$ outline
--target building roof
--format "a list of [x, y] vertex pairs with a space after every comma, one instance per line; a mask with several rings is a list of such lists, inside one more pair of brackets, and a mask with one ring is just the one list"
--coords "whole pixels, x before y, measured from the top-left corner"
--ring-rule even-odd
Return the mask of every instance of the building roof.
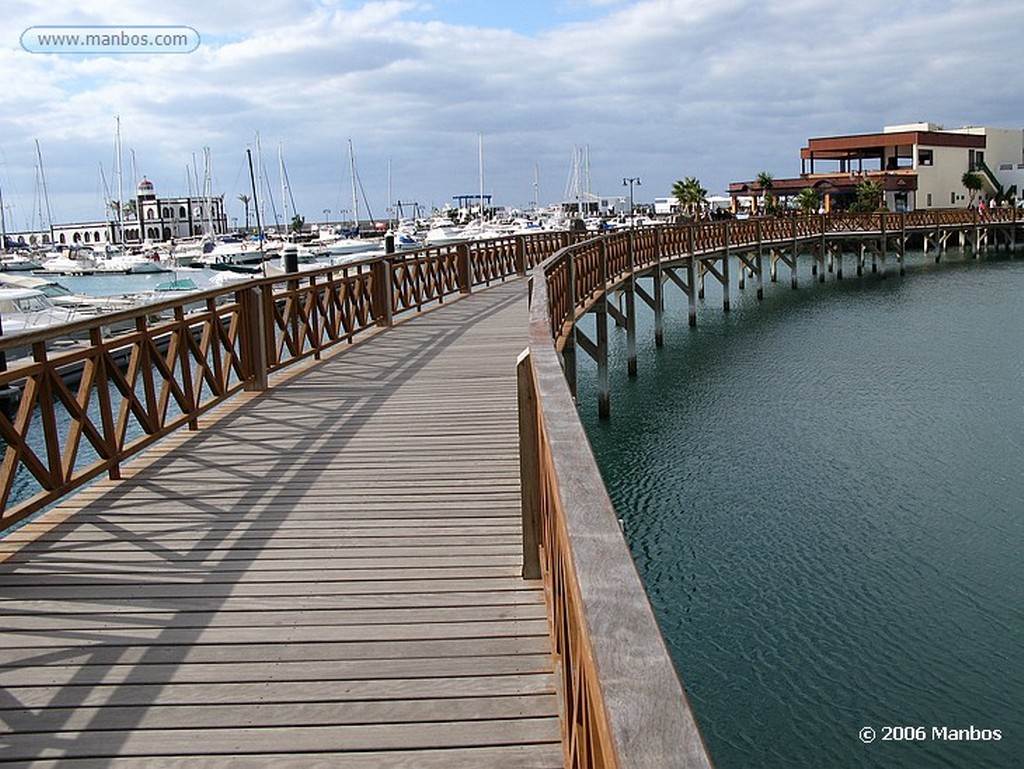
[[914, 130], [816, 138], [809, 139], [807, 147], [801, 149], [801, 159], [843, 159], [863, 157], [881, 157], [885, 149], [916, 145], [942, 147], [984, 148], [986, 144], [985, 136], [981, 135], [951, 132], [923, 131]]

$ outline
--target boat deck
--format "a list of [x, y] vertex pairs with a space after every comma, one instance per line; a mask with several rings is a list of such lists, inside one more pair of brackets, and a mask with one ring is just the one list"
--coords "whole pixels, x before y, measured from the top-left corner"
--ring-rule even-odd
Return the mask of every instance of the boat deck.
[[200, 431], [173, 435], [124, 468], [121, 482], [99, 481], [0, 541], [0, 762], [37, 767], [557, 767], [564, 763], [551, 646], [542, 584], [522, 580], [515, 361], [526, 340], [525, 284], [514, 281], [437, 308], [274, 383], [266, 393], [244, 395], [203, 423]]

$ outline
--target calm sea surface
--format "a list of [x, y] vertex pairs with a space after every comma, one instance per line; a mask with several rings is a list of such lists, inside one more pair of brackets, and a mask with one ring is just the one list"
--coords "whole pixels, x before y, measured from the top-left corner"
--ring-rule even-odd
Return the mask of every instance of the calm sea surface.
[[[710, 279], [696, 329], [688, 329], [682, 293], [666, 288], [674, 301], [662, 351], [655, 350], [649, 328], [639, 331], [640, 377], [626, 378], [624, 332], [613, 333], [612, 418], [598, 421], [592, 369], [580, 372], [580, 410], [648, 592], [718, 769], [757, 767], [1022, 767], [1024, 759], [1024, 259], [955, 260], [937, 266], [917, 254], [904, 277], [870, 275], [816, 284], [803, 272], [799, 291], [791, 291], [787, 267], [762, 302], [733, 288], [733, 312], [726, 314]], [[934, 728], [1000, 730], [1002, 740], [950, 741]], [[925, 728], [890, 733], [912, 741], [883, 741], [888, 726]], [[876, 730], [870, 745], [858, 737], [864, 726]]]

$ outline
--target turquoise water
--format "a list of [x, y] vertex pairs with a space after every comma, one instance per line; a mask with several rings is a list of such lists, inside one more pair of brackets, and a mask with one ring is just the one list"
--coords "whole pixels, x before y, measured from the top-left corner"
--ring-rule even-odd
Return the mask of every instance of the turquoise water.
[[[640, 376], [626, 378], [624, 332], [613, 333], [612, 418], [598, 421], [592, 369], [580, 371], [580, 409], [616, 508], [718, 769], [759, 767], [1024, 767], [1024, 471], [1024, 260], [1001, 257], [936, 265], [917, 255], [904, 278], [867, 276], [818, 284], [802, 273], [800, 290], [790, 291], [787, 268], [762, 302], [733, 290], [733, 311], [725, 314], [711, 284], [695, 330], [686, 326], [685, 299], [674, 289], [663, 349], [656, 352], [649, 328], [640, 330]], [[1001, 740], [952, 741], [942, 727], [967, 730], [968, 737], [999, 729]], [[864, 726], [877, 732], [870, 745], [859, 739]]]

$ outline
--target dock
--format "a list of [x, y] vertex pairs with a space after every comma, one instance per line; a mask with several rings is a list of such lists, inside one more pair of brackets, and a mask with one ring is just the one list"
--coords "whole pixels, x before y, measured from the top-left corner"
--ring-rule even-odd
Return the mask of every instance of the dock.
[[432, 309], [310, 365], [300, 365], [266, 392], [242, 394], [202, 418], [199, 431], [177, 431], [122, 467], [120, 480], [98, 480], [0, 541], [1, 647], [0, 762], [35, 767], [559, 767], [564, 765], [554, 662], [542, 581], [523, 579], [515, 360], [527, 336], [525, 281], [515, 280]]

